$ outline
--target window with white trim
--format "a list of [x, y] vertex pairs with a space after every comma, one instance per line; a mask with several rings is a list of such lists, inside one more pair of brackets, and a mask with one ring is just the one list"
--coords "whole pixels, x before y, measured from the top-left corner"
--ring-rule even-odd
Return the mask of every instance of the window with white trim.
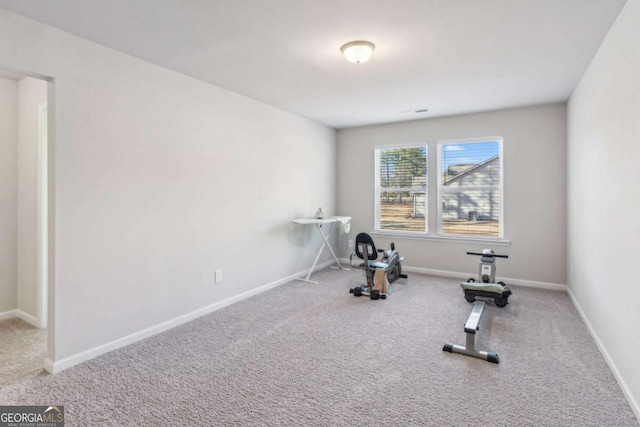
[[448, 141], [438, 143], [438, 166], [437, 171], [438, 205], [437, 214], [438, 234], [446, 236], [503, 238], [503, 191], [502, 138], [491, 138], [482, 140]]
[[398, 147], [380, 148], [375, 149], [375, 192], [376, 208], [375, 227], [376, 231], [427, 232], [427, 144], [417, 145], [413, 144]]

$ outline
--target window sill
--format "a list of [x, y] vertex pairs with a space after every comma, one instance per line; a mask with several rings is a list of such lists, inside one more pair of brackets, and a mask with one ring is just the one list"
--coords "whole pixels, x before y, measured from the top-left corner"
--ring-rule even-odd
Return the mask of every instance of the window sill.
[[511, 242], [509, 240], [498, 238], [484, 237], [462, 236], [459, 237], [455, 236], [431, 235], [423, 233], [380, 230], [370, 232], [370, 235], [382, 237], [393, 237], [411, 240], [417, 240], [430, 241], [472, 244], [485, 244], [497, 246], [510, 246]]

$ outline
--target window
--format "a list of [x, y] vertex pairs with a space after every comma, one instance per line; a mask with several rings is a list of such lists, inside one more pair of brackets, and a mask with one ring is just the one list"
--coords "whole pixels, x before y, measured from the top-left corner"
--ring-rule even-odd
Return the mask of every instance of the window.
[[489, 237], [503, 238], [503, 195], [502, 172], [502, 138], [493, 138], [488, 140], [440, 142], [438, 146], [438, 233], [443, 235]]
[[412, 232], [427, 232], [427, 146], [424, 144], [390, 148], [379, 148], [375, 150], [375, 192], [376, 207], [375, 230], [407, 231]]

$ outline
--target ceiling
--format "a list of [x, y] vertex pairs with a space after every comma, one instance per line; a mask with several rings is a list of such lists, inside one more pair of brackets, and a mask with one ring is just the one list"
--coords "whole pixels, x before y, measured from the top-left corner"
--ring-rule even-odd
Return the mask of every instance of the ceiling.
[[[563, 101], [567, 100], [627, 0], [218, 0], [1, 0], [0, 7], [156, 64], [336, 128], [401, 121]], [[343, 58], [339, 47], [352, 40], [369, 40], [377, 46], [372, 59], [366, 64], [351, 64]], [[427, 108], [427, 114], [413, 111]]]

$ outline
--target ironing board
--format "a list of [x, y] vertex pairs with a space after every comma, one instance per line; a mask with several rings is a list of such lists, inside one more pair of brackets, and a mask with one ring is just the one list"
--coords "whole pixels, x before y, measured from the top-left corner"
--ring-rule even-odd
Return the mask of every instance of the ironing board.
[[[330, 251], [337, 264], [334, 268], [338, 268], [344, 270], [350, 270], [350, 269], [342, 266], [331, 246], [327, 238], [336, 222], [340, 223], [343, 231], [348, 232], [349, 230], [351, 217], [343, 216], [333, 216], [320, 219], [314, 218], [301, 218], [293, 220], [293, 223], [301, 225], [315, 225], [318, 231], [323, 238], [323, 242], [313, 263], [306, 277], [304, 278], [297, 278], [297, 280], [316, 284], [319, 282], [310, 280], [310, 276], [314, 270], [322, 252], [326, 246]], [[324, 233], [322, 227], [328, 223], [328, 228]]]

